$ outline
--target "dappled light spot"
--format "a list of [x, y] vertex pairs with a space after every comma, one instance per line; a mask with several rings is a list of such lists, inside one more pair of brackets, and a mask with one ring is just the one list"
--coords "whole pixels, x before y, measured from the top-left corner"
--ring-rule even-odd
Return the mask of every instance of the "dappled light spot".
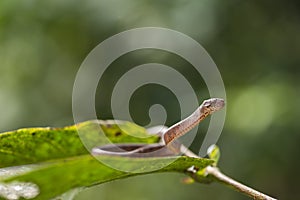
[[254, 87], [247, 89], [240, 93], [231, 104], [231, 108], [228, 113], [231, 120], [231, 128], [235, 129], [241, 133], [255, 134], [264, 132], [268, 128], [272, 122], [275, 109], [274, 101], [272, 99], [271, 94], [267, 91], [257, 87]]
[[18, 182], [13, 182], [11, 183], [0, 183], [0, 197], [2, 197], [9, 200], [16, 200], [21, 198], [30, 199], [34, 198], [35, 197], [39, 194], [39, 190], [38, 186], [32, 183]]

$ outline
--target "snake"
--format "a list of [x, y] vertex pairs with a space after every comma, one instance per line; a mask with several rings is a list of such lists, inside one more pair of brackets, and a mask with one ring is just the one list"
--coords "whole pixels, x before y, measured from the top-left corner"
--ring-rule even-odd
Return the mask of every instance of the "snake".
[[168, 128], [164, 126], [159, 126], [153, 127], [146, 130], [151, 134], [155, 134], [159, 136], [161, 140], [157, 143], [151, 144], [133, 144], [129, 143], [121, 144], [111, 144], [98, 147], [94, 147], [92, 150], [92, 155], [101, 155], [133, 157], [145, 157], [168, 156], [172, 156], [177, 155], [181, 153], [187, 156], [194, 157], [198, 157], [186, 147], [177, 140], [179, 138], [187, 133], [196, 126], [208, 116], [212, 114], [217, 111], [221, 110], [225, 105], [225, 101], [220, 98], [211, 98], [204, 101], [194, 112], [184, 119], [176, 123]]

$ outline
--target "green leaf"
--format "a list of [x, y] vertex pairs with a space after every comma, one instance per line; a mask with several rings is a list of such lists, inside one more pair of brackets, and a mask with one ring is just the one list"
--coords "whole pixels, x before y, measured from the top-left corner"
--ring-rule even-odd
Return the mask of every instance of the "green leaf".
[[[158, 142], [159, 137], [155, 135], [148, 135], [145, 129], [132, 123], [118, 121], [117, 123], [109, 121], [89, 121], [76, 125], [63, 128], [29, 128], [0, 134], [0, 166], [5, 168], [0, 169], [0, 181], [7, 183], [16, 181], [33, 183], [38, 186], [40, 193], [35, 199], [49, 199], [55, 197], [75, 188], [82, 187], [86, 187], [122, 178], [150, 173], [167, 172], [176, 172], [185, 173], [190, 166], [195, 166], [199, 169], [203, 169], [207, 166], [213, 164], [214, 160], [186, 157], [164, 157], [142, 158], [134, 158], [110, 156], [98, 156], [97, 159], [89, 154], [84, 145], [82, 144], [77, 132], [77, 127], [79, 134], [86, 133], [85, 136], [93, 140], [93, 136], [98, 136], [92, 143], [98, 144], [108, 139], [115, 143], [153, 143]], [[128, 172], [117, 170], [118, 166], [126, 167]], [[1, 170], [5, 171], [7, 175], [1, 174]], [[107, 138], [100, 137], [99, 140], [99, 135], [106, 136]], [[18, 167], [9, 167], [11, 166], [20, 166]], [[114, 167], [110, 167], [112, 163]], [[107, 163], [111, 164], [108, 167]]]
[[88, 154], [88, 151], [82, 143], [78, 135], [78, 132], [83, 134], [85, 137], [98, 138], [96, 145], [103, 145], [105, 142], [105, 137], [99, 137], [99, 135], [103, 134], [113, 143], [153, 143], [158, 142], [159, 138], [155, 135], [149, 136], [144, 128], [130, 122], [118, 121], [116, 123], [113, 121], [88, 121], [75, 125], [62, 128], [29, 128], [3, 133], [0, 134], [0, 167], [4, 167], [28, 164], [60, 158], [66, 158], [81, 155]]
[[207, 151], [208, 155], [209, 158], [215, 161], [213, 165], [216, 166], [217, 166], [219, 160], [221, 155], [219, 147], [216, 145], [214, 144], [210, 146]]

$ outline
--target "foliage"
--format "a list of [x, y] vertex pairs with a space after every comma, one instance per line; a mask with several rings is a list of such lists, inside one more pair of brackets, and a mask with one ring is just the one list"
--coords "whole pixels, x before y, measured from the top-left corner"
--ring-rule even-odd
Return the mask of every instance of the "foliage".
[[[6, 172], [0, 176], [0, 181], [7, 183], [15, 181], [35, 183], [39, 187], [40, 193], [35, 199], [49, 199], [62, 194], [72, 189], [79, 187], [86, 187], [114, 180], [148, 173], [169, 172], [178, 172], [185, 173], [188, 168], [196, 165], [198, 169], [202, 169], [214, 162], [213, 160], [199, 158], [179, 157], [168, 165], [174, 158], [163, 157], [151, 158], [130, 158], [107, 156], [102, 156], [102, 159], [112, 162], [117, 165], [127, 166], [130, 171], [139, 171], [135, 167], [142, 165], [147, 168], [147, 172], [137, 173], [119, 171], [100, 162], [92, 156], [89, 153], [82, 144], [77, 132], [78, 131], [84, 130], [91, 135], [99, 134], [99, 130], [102, 130], [107, 138], [116, 143], [120, 142], [125, 143], [129, 142], [142, 143], [150, 143], [157, 142], [158, 137], [154, 135], [147, 135], [145, 129], [129, 122], [125, 122], [107, 125], [106, 121], [88, 121], [80, 124], [63, 128], [30, 128], [13, 131], [0, 134], [0, 156], [2, 171]], [[134, 137], [125, 133], [128, 131], [133, 132], [135, 136], [139, 135], [144, 137]], [[21, 172], [24, 165], [31, 169]], [[162, 168], [157, 170], [157, 166], [166, 166]], [[97, 129], [100, 125], [104, 129]], [[19, 166], [11, 168], [13, 166]]]

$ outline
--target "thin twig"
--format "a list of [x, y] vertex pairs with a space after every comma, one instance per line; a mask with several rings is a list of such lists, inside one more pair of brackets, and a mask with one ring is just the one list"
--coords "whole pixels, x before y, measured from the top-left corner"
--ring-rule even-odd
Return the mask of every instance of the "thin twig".
[[269, 196], [253, 189], [236, 181], [229, 177], [223, 174], [217, 167], [209, 166], [206, 169], [207, 174], [211, 175], [220, 182], [224, 183], [229, 186], [233, 187], [237, 190], [249, 196], [254, 199], [263, 200], [276, 200], [276, 199]]

